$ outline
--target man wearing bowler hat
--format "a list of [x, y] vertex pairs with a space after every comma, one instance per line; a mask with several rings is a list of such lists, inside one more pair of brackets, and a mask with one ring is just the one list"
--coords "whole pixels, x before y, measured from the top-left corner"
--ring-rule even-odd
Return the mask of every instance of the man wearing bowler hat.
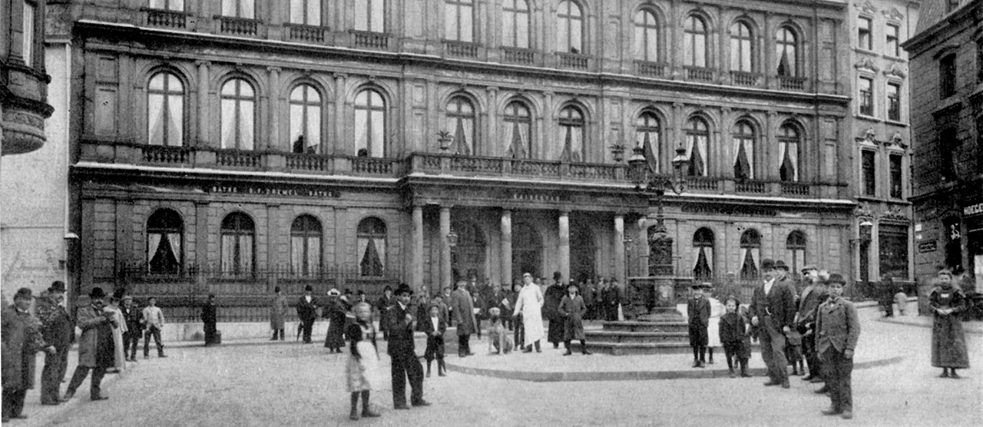
[[826, 299], [828, 295], [824, 281], [819, 278], [818, 269], [813, 265], [807, 265], [801, 271], [803, 279], [806, 284], [799, 301], [798, 310], [795, 316], [795, 326], [803, 336], [802, 346], [809, 368], [809, 375], [802, 379], [807, 381], [821, 382], [821, 363], [815, 350], [815, 322], [818, 308]]
[[33, 388], [35, 377], [35, 353], [42, 349], [49, 354], [55, 353], [55, 348], [45, 343], [38, 326], [38, 321], [29, 310], [33, 298], [31, 290], [27, 288], [21, 288], [15, 293], [13, 305], [2, 312], [2, 329], [0, 333], [2, 340], [2, 421], [7, 422], [11, 419], [22, 419], [27, 417], [22, 412], [27, 390]]
[[54, 281], [47, 291], [47, 295], [36, 300], [37, 316], [41, 323], [41, 331], [46, 342], [55, 348], [55, 353], [45, 355], [45, 362], [42, 374], [41, 401], [42, 405], [56, 405], [62, 402], [60, 395], [60, 385], [66, 373], [68, 358], [68, 352], [71, 346], [74, 333], [74, 324], [66, 309], [61, 304], [64, 300], [66, 289], [64, 282], [60, 281]]
[[394, 409], [409, 409], [406, 403], [405, 392], [407, 377], [411, 388], [411, 395], [410, 402], [412, 406], [426, 406], [430, 404], [423, 399], [423, 369], [415, 353], [413, 332], [415, 329], [416, 321], [409, 306], [413, 291], [407, 284], [401, 284], [395, 292], [396, 303], [389, 307], [386, 317], [389, 321], [389, 329], [388, 352], [391, 358], [391, 375]]
[[95, 286], [89, 294], [90, 306], [80, 307], [77, 312], [77, 326], [83, 331], [78, 343], [79, 361], [65, 394], [65, 400], [70, 400], [91, 370], [92, 376], [90, 383], [90, 397], [92, 401], [103, 400], [109, 398], [101, 394], [100, 383], [106, 372], [107, 368], [114, 366], [115, 362], [114, 344], [112, 334], [112, 328], [116, 323], [112, 312], [103, 311], [105, 294], [101, 288]]
[[317, 316], [317, 312], [318, 302], [313, 295], [313, 288], [309, 284], [305, 288], [305, 295], [299, 298], [296, 308], [303, 332], [303, 342], [308, 345], [311, 341], [312, 328]]
[[762, 260], [761, 269], [764, 281], [762, 285], [754, 289], [750, 309], [752, 317], [752, 325], [760, 327], [761, 332], [759, 337], [761, 355], [768, 369], [769, 380], [765, 386], [780, 385], [784, 388], [789, 388], [787, 369], [787, 360], [785, 356], [786, 336], [792, 329], [796, 309], [792, 284], [784, 279], [784, 273], [776, 270], [779, 265], [786, 268], [784, 262], [776, 262], [767, 258]]

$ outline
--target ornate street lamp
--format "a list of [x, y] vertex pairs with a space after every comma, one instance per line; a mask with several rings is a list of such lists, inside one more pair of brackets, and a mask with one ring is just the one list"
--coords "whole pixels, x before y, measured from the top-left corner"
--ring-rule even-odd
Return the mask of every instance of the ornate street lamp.
[[439, 147], [442, 153], [446, 154], [450, 148], [454, 138], [450, 132], [445, 130], [441, 130], [437, 132]]
[[637, 191], [655, 196], [657, 201], [657, 213], [654, 233], [650, 239], [664, 237], [667, 233], [664, 222], [663, 209], [663, 198], [667, 188], [677, 195], [683, 193], [685, 186], [685, 172], [690, 161], [686, 156], [686, 149], [681, 146], [676, 148], [676, 154], [672, 161], [673, 169], [671, 177], [657, 174], [650, 166], [641, 147], [635, 147], [629, 162], [629, 175]]

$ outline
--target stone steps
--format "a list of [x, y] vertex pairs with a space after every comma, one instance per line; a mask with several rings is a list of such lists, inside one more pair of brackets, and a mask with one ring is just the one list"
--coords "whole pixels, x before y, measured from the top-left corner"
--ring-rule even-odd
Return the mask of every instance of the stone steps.
[[641, 321], [609, 321], [601, 323], [603, 330], [608, 331], [639, 332], [679, 332], [688, 333], [688, 324], [685, 322], [663, 322]]
[[683, 343], [688, 345], [688, 332], [683, 332], [619, 331], [602, 330], [598, 331], [588, 331], [584, 331], [588, 342], [627, 343]]
[[691, 353], [691, 349], [687, 342], [630, 342], [626, 343], [622, 342], [598, 341], [596, 342], [588, 340], [587, 345], [588, 349], [594, 352], [601, 353], [608, 353], [614, 355], [660, 354], [670, 354]]

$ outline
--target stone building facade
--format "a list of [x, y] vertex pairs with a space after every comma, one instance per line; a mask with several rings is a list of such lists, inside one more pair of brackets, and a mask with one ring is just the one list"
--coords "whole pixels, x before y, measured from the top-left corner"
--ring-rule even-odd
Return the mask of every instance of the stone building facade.
[[[163, 1], [85, 1], [86, 7], [71, 9], [74, 111], [71, 221], [81, 240], [74, 288], [82, 295], [92, 286], [126, 287], [139, 296], [158, 295], [173, 314], [184, 316], [210, 291], [230, 306], [223, 315], [242, 320], [264, 320], [266, 300], [276, 285], [295, 296], [309, 283], [321, 295], [331, 287], [359, 289], [375, 295], [385, 285], [403, 282], [430, 294], [468, 276], [493, 283], [510, 283], [526, 272], [548, 278], [557, 270], [566, 278], [647, 276], [656, 267], [682, 279], [754, 278], [762, 257], [780, 258], [797, 268], [809, 262], [852, 275], [854, 211], [850, 134], [849, 38], [845, 3], [829, 1], [533, 1], [529, 0]], [[658, 173], [671, 174], [671, 159], [678, 145], [689, 159], [685, 192], [664, 197], [670, 248], [654, 260], [649, 246], [656, 202], [628, 181], [625, 160], [640, 146]]]
[[905, 46], [911, 56], [912, 74], [912, 126], [915, 134], [913, 196], [915, 214], [916, 272], [920, 279], [931, 277], [943, 266], [970, 273], [975, 279], [977, 290], [983, 285], [983, 186], [983, 68], [983, 3], [963, 1], [959, 2], [938, 2], [923, 11], [917, 33]]

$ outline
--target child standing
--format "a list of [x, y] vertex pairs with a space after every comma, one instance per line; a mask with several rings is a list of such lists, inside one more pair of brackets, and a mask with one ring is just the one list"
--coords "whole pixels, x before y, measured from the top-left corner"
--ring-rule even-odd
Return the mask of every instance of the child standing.
[[703, 296], [702, 285], [698, 283], [692, 286], [692, 296], [689, 300], [687, 306], [687, 312], [689, 329], [689, 341], [692, 348], [694, 360], [692, 368], [704, 368], [704, 363], [706, 350], [708, 343], [708, 327], [711, 310], [709, 301]]
[[845, 419], [852, 419], [852, 402], [851, 379], [854, 351], [860, 332], [860, 325], [856, 309], [852, 303], [841, 298], [845, 281], [840, 274], [831, 274], [829, 280], [829, 299], [818, 308], [816, 327], [817, 334], [816, 348], [826, 373], [825, 378], [830, 394], [832, 404], [830, 408], [822, 412], [826, 415], [840, 415]]
[[799, 331], [793, 328], [787, 335], [788, 343], [786, 347], [786, 357], [789, 363], [793, 367], [793, 371], [791, 375], [798, 376], [800, 373], [805, 374], [804, 359], [802, 349], [803, 336]]
[[446, 320], [441, 313], [440, 307], [435, 304], [430, 306], [428, 320], [424, 322], [423, 329], [427, 337], [425, 356], [427, 363], [426, 377], [431, 377], [431, 366], [434, 359], [438, 360], [438, 376], [445, 376], [446, 369], [444, 363], [445, 345], [443, 336], [447, 328]]
[[739, 302], [736, 297], [731, 296], [726, 299], [725, 306], [726, 313], [719, 319], [719, 337], [725, 352], [730, 377], [736, 377], [735, 367], [739, 364], [741, 377], [750, 377], [747, 373], [747, 365], [750, 354], [748, 333], [746, 321], [738, 312]]
[[379, 417], [378, 413], [371, 411], [369, 404], [370, 390], [382, 386], [378, 370], [379, 358], [376, 343], [376, 332], [371, 320], [371, 307], [368, 303], [360, 302], [353, 307], [356, 318], [347, 328], [346, 335], [350, 341], [350, 357], [346, 365], [347, 388], [351, 395], [351, 406], [350, 419], [359, 420], [357, 405], [360, 394], [362, 401], [361, 417]]

